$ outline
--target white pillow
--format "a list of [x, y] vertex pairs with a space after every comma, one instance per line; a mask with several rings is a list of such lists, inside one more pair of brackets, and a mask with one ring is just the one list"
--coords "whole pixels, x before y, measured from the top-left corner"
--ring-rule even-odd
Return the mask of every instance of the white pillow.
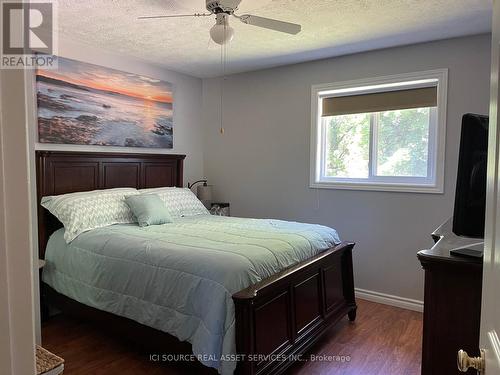
[[83, 232], [115, 224], [135, 223], [135, 219], [133, 214], [124, 199], [131, 195], [139, 194], [137, 190], [133, 188], [115, 188], [117, 189], [98, 190], [86, 192], [80, 192], [54, 196], [43, 197], [40, 204], [47, 209], [62, 222], [65, 228], [64, 238], [69, 243]]
[[210, 214], [209, 212], [203, 204], [190, 189], [185, 188], [167, 187], [160, 188], [144, 189], [138, 190], [142, 194], [146, 193], [158, 195], [165, 204], [172, 217], [176, 218], [200, 215], [206, 215]]

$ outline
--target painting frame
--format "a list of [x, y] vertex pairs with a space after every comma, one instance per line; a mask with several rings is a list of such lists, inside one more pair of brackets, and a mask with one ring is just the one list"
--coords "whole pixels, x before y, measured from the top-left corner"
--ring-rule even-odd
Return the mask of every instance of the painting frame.
[[37, 139], [40, 144], [126, 147], [133, 147], [159, 149], [174, 149], [174, 85], [167, 81], [146, 75], [129, 72], [64, 57], [58, 57], [58, 70], [36, 69], [34, 87], [36, 102]]

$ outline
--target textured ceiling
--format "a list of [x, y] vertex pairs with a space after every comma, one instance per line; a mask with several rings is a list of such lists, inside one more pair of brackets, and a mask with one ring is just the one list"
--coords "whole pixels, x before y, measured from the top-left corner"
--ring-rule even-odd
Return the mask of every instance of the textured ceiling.
[[[293, 36], [242, 24], [233, 17], [230, 22], [235, 29], [235, 37], [229, 48], [229, 60], [228, 71], [233, 73], [363, 51], [400, 45], [487, 32], [491, 31], [491, 0], [243, 0], [239, 14], [250, 11], [254, 14], [302, 24], [303, 30], [300, 34]], [[220, 74], [220, 48], [209, 40], [209, 29], [214, 23], [214, 17], [137, 20], [137, 16], [200, 12], [205, 10], [205, 0], [59, 0], [59, 27], [61, 34], [68, 39], [104, 48], [114, 52], [148, 61], [173, 70], [199, 77], [215, 76]]]

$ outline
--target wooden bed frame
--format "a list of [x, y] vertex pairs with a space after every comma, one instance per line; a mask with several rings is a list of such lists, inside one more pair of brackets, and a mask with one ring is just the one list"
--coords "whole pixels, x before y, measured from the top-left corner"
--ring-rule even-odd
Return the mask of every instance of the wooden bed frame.
[[[347, 315], [352, 322], [356, 316], [352, 259], [353, 243], [342, 243], [310, 259], [285, 270], [245, 289], [233, 295], [236, 317], [236, 341], [237, 351], [243, 359], [238, 362], [237, 374], [281, 374], [292, 364], [297, 355], [302, 354], [310, 348], [328, 328]], [[66, 152], [38, 151], [36, 155], [37, 167], [37, 185], [38, 203], [43, 196], [90, 190], [123, 187], [146, 188], [165, 186], [183, 186], [183, 161], [186, 155], [171, 155]], [[49, 301], [64, 312], [114, 328], [133, 341], [146, 339], [163, 345], [163, 352], [185, 352], [191, 348], [189, 344], [180, 342], [170, 335], [139, 324], [131, 320], [91, 308], [70, 299], [43, 284], [45, 295]], [[38, 204], [39, 255], [43, 260], [48, 237], [63, 224]], [[277, 357], [281, 360], [271, 360]]]

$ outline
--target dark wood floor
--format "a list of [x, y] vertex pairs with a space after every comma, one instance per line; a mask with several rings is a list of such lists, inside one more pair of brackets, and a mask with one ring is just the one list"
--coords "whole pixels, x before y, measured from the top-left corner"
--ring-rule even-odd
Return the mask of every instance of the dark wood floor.
[[[329, 331], [312, 349], [305, 358], [309, 360], [294, 365], [287, 373], [295, 375], [321, 375], [325, 374], [360, 375], [420, 375], [420, 366], [422, 323], [422, 314], [362, 300], [358, 300], [358, 318], [354, 324], [348, 322], [347, 318]], [[149, 357], [129, 347], [119, 338], [110, 336], [88, 324], [82, 323], [63, 316], [57, 316], [44, 323], [42, 330], [43, 347], [66, 359], [64, 375], [112, 374], [129, 375], [142, 374], [155, 375], [214, 374], [202, 366], [191, 366], [183, 364], [161, 364], [150, 361]], [[336, 356], [350, 356], [350, 361], [340, 362], [330, 361]], [[317, 356], [315, 361], [310, 360], [312, 355]]]

